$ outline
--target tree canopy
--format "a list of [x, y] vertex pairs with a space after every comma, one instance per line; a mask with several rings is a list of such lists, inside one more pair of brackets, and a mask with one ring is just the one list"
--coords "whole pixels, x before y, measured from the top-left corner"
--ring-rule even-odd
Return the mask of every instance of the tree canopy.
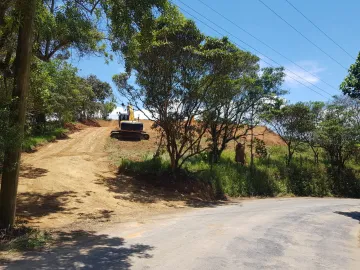
[[349, 96], [352, 98], [360, 99], [360, 52], [355, 63], [351, 65], [349, 69], [348, 74], [345, 78], [340, 87], [344, 94]]

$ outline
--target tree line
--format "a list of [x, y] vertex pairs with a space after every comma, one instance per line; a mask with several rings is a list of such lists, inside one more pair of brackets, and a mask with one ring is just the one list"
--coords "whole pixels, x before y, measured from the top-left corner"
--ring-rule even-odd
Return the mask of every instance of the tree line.
[[[179, 172], [187, 161], [195, 156], [206, 154], [208, 164], [218, 164], [222, 154], [231, 142], [244, 142], [243, 138], [250, 133], [250, 173], [253, 173], [255, 150], [267, 153], [258, 146], [264, 144], [253, 136], [253, 128], [260, 124], [265, 125], [277, 133], [286, 146], [287, 153], [283, 156], [288, 169], [287, 178], [294, 177], [290, 174], [294, 166], [294, 155], [303, 153], [308, 150], [312, 151], [315, 167], [320, 162], [325, 165], [332, 184], [331, 191], [336, 194], [350, 194], [346, 191], [358, 185], [359, 179], [350, 178], [347, 163], [358, 157], [360, 138], [359, 119], [359, 60], [349, 69], [349, 74], [340, 87], [347, 96], [338, 95], [328, 102], [289, 103], [282, 97], [289, 91], [283, 87], [285, 77], [284, 68], [260, 68], [258, 57], [248, 52], [241, 50], [226, 38], [216, 38], [204, 35], [191, 20], [186, 19], [175, 7], [168, 5], [154, 23], [151, 33], [145, 35], [141, 32], [133, 36], [125, 53], [128, 72], [112, 77], [120, 93], [124, 96], [140, 110], [145, 109], [160, 129], [162, 146], [170, 160], [170, 166], [173, 173]], [[136, 77], [136, 84], [129, 84], [130, 77]]]
[[[151, 34], [146, 36], [141, 32], [134, 36], [129, 44], [129, 48], [126, 54], [127, 73], [116, 75], [113, 79], [120, 92], [124, 96], [140, 110], [146, 109], [160, 128], [164, 139], [164, 146], [171, 160], [171, 167], [173, 171], [179, 170], [187, 159], [206, 151], [210, 151], [210, 161], [216, 163], [227, 146], [230, 142], [239, 140], [245, 134], [240, 132], [244, 127], [254, 127], [255, 115], [266, 108], [261, 104], [270, 104], [286, 92], [281, 87], [285, 77], [284, 68], [266, 68], [260, 69], [259, 58], [251, 53], [243, 51], [238, 48], [226, 38], [217, 38], [206, 36], [198, 29], [193, 21], [186, 19], [174, 6], [168, 6], [160, 17], [156, 19]], [[132, 76], [136, 76], [136, 86], [129, 84], [128, 79]], [[204, 140], [208, 140], [208, 144], [203, 144]]]

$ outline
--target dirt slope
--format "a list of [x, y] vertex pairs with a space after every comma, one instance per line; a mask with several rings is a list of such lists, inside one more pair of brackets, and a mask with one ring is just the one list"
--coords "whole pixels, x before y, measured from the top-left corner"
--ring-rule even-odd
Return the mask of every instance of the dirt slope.
[[117, 178], [116, 169], [109, 164], [108, 154], [104, 149], [106, 143], [109, 139], [110, 131], [116, 128], [117, 123], [115, 121], [110, 124], [106, 122], [107, 127], [91, 127], [70, 135], [68, 139], [62, 140], [46, 145], [34, 153], [24, 154], [22, 159], [21, 174], [19, 185], [18, 210], [18, 216], [29, 221], [33, 225], [37, 225], [43, 228], [82, 228], [110, 220], [117, 221], [123, 221], [144, 216], [151, 208], [154, 212], [169, 208], [164, 202], [149, 204], [144, 204], [135, 199], [129, 199], [130, 195], [136, 191], [132, 189], [117, 189], [109, 185], [122, 180], [128, 186], [126, 180]]
[[[117, 152], [113, 154], [114, 158], [115, 159], [125, 158], [129, 159], [138, 160], [142, 159], [144, 155], [149, 154], [153, 154], [156, 149], [156, 144], [158, 140], [158, 134], [150, 127], [153, 125], [153, 121], [145, 120], [141, 120], [144, 125], [144, 129], [148, 132], [150, 136], [150, 140], [148, 141], [135, 142], [131, 141], [125, 141], [113, 142], [118, 147], [113, 149]], [[258, 127], [254, 128], [254, 136], [264, 141], [267, 146], [284, 145], [284, 143], [277, 134], [263, 126]], [[236, 148], [236, 142], [230, 142], [227, 149], [232, 150]], [[251, 138], [251, 134], [247, 134], [247, 142], [250, 142]], [[249, 146], [245, 149], [249, 150]], [[242, 131], [238, 132], [242, 134]]]

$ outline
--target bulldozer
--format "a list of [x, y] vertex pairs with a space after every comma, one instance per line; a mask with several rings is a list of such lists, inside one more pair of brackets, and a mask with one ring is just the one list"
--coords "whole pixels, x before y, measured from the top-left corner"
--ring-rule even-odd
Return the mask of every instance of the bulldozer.
[[139, 122], [139, 119], [135, 121], [133, 108], [130, 103], [127, 107], [127, 113], [123, 114], [124, 113], [119, 113], [119, 130], [118, 130], [111, 131], [110, 137], [118, 139], [121, 140], [149, 140], [150, 138], [149, 134], [144, 131], [143, 123]]

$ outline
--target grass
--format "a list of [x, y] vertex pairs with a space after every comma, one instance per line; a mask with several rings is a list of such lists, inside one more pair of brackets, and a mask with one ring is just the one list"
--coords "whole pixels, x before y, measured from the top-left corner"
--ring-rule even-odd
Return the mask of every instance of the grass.
[[45, 144], [49, 142], [55, 141], [56, 139], [63, 138], [65, 134], [69, 132], [69, 130], [64, 128], [54, 128], [54, 129], [47, 131], [43, 134], [39, 135], [32, 135], [25, 138], [23, 142], [23, 150], [26, 151], [32, 151], [36, 146]]
[[51, 234], [45, 231], [42, 231], [38, 229], [27, 227], [23, 225], [16, 226], [10, 230], [0, 230], [0, 251], [12, 252], [15, 251], [21, 251], [38, 250], [43, 248], [49, 244], [52, 240]]
[[[234, 151], [225, 151], [222, 155], [219, 163], [212, 166], [207, 162], [209, 160], [206, 154], [196, 156], [188, 160], [185, 164], [183, 169], [192, 177], [202, 182], [207, 182], [211, 183], [215, 193], [220, 195], [224, 194], [235, 197], [239, 196], [243, 197], [250, 196], [270, 197], [285, 196], [314, 196], [318, 197], [329, 196], [360, 197], [360, 172], [359, 167], [355, 161], [349, 162], [349, 168], [342, 175], [334, 174], [331, 172], [323, 157], [321, 157], [318, 164], [314, 164], [312, 151], [305, 148], [294, 155], [292, 162], [290, 166], [286, 166], [286, 148], [281, 146], [268, 147], [268, 158], [255, 158], [254, 168], [249, 167], [250, 159], [245, 166], [235, 163], [234, 159], [235, 155]], [[160, 176], [169, 171], [169, 161], [166, 156], [153, 160], [151, 156], [147, 156], [141, 161], [133, 161], [125, 159], [121, 161], [120, 168], [125, 171], [143, 175]]]

